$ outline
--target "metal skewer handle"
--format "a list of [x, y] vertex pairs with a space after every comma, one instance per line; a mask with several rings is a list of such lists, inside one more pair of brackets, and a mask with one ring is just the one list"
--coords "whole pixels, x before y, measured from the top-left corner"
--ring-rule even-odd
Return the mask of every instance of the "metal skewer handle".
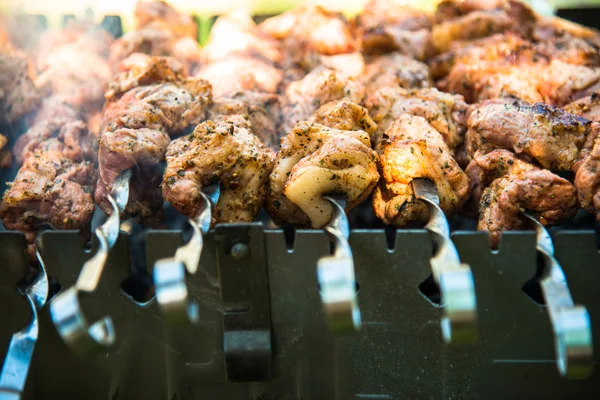
[[472, 273], [469, 266], [460, 262], [459, 256], [450, 236], [450, 229], [446, 218], [439, 204], [439, 198], [435, 184], [429, 179], [418, 178], [412, 181], [413, 188], [416, 198], [426, 203], [430, 214], [429, 221], [425, 227], [431, 234], [434, 245], [434, 254], [430, 261], [433, 277], [440, 290], [441, 298], [445, 314], [441, 322], [443, 339], [447, 343], [459, 343], [476, 341], [477, 335], [477, 317], [476, 298]]
[[176, 324], [190, 322], [194, 323], [198, 321], [198, 306], [196, 302], [189, 299], [189, 293], [186, 281], [186, 272], [193, 275], [197, 272], [204, 242], [203, 236], [207, 234], [210, 228], [212, 216], [212, 211], [220, 198], [220, 184], [213, 184], [202, 189], [201, 194], [203, 202], [203, 209], [196, 218], [188, 221], [193, 230], [191, 240], [177, 250], [173, 258], [160, 260], [155, 263], [153, 275], [158, 306], [167, 324]]
[[8, 350], [0, 375], [0, 399], [13, 400], [20, 400], [24, 389], [35, 346], [39, 336], [38, 312], [45, 304], [49, 295], [49, 282], [43, 261], [39, 253], [36, 250], [36, 255], [40, 263], [40, 270], [34, 282], [25, 289], [25, 295], [30, 305], [32, 313], [32, 317], [27, 325], [21, 330], [13, 335]]
[[593, 368], [593, 353], [591, 324], [587, 309], [583, 306], [574, 304], [567, 282], [566, 277], [560, 265], [554, 256], [554, 248], [550, 235], [538, 219], [527, 213], [522, 214], [534, 224], [536, 231], [536, 248], [544, 269], [540, 281], [540, 286], [543, 294], [554, 335], [557, 365], [560, 375], [572, 379], [584, 379], [591, 375]]
[[334, 250], [333, 255], [323, 257], [318, 260], [317, 271], [320, 293], [327, 321], [332, 331], [341, 332], [361, 329], [361, 317], [357, 299], [355, 271], [352, 253], [348, 241], [350, 233], [349, 224], [344, 210], [346, 199], [324, 196], [324, 198], [333, 204], [333, 212], [331, 220], [324, 228], [334, 243]]
[[99, 248], [95, 255], [84, 264], [80, 274], [74, 286], [56, 296], [50, 304], [50, 314], [59, 334], [68, 346], [75, 352], [81, 355], [86, 355], [94, 353], [113, 344], [116, 338], [111, 316], [106, 316], [100, 320], [90, 325], [80, 304], [79, 297], [81, 293], [92, 293], [97, 287], [109, 254], [117, 240], [120, 228], [120, 216], [128, 202], [129, 194], [129, 184], [131, 177], [131, 170], [127, 170], [118, 177], [113, 186], [111, 193], [107, 197], [112, 206], [113, 210], [106, 222], [94, 231], [99, 243]]

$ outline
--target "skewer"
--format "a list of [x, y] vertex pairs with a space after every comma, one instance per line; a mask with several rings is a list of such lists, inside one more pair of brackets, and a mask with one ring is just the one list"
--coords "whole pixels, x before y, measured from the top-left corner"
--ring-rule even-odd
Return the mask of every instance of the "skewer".
[[350, 231], [348, 220], [345, 213], [346, 199], [342, 196], [326, 196], [322, 197], [333, 204], [333, 212], [331, 220], [324, 228], [332, 240], [334, 245], [333, 254], [319, 259], [317, 265], [317, 272], [321, 298], [324, 308], [326, 318], [331, 330], [335, 332], [343, 332], [353, 330], [359, 330], [361, 326], [361, 317], [356, 294], [356, 280], [352, 252], [348, 242]]
[[547, 308], [554, 335], [557, 367], [561, 376], [571, 379], [585, 379], [591, 375], [593, 368], [593, 354], [591, 325], [589, 316], [586, 307], [579, 305], [575, 305], [569, 290], [566, 277], [560, 265], [554, 256], [554, 248], [550, 235], [538, 219], [528, 213], [522, 214], [532, 222], [536, 230], [536, 247], [538, 254], [538, 261], [543, 268], [540, 286]]
[[25, 289], [25, 295], [31, 308], [32, 317], [26, 327], [15, 333], [12, 337], [0, 376], [0, 398], [8, 400], [20, 400], [24, 389], [35, 346], [39, 336], [39, 332], [38, 311], [45, 305], [49, 295], [49, 281], [41, 255], [36, 250], [36, 255], [40, 265], [40, 270], [34, 282]]
[[95, 255], [84, 264], [80, 274], [74, 286], [59, 294], [50, 304], [50, 314], [59, 334], [68, 346], [75, 352], [81, 355], [86, 355], [100, 350], [113, 344], [116, 339], [111, 317], [107, 316], [91, 325], [89, 325], [79, 301], [80, 292], [91, 293], [96, 289], [108, 257], [109, 252], [117, 241], [120, 225], [120, 216], [128, 202], [129, 194], [129, 184], [131, 177], [131, 170], [126, 170], [116, 179], [111, 192], [107, 197], [113, 207], [113, 211], [105, 223], [94, 231], [99, 241], [99, 248]]
[[445, 314], [441, 322], [443, 339], [447, 343], [472, 342], [477, 339], [477, 319], [476, 298], [472, 273], [468, 265], [461, 263], [458, 253], [450, 237], [450, 231], [447, 219], [439, 205], [439, 199], [436, 186], [430, 179], [418, 178], [411, 181], [416, 198], [426, 203], [429, 211], [430, 217], [425, 229], [429, 231], [432, 237], [434, 245], [434, 253], [430, 261], [433, 277], [440, 290], [441, 298]]
[[203, 205], [203, 209], [196, 218], [187, 220], [194, 230], [190, 241], [178, 248], [174, 257], [157, 261], [154, 268], [153, 275], [156, 293], [156, 298], [161, 312], [166, 322], [171, 325], [190, 322], [194, 323], [198, 321], [198, 306], [196, 302], [188, 298], [188, 289], [186, 281], [186, 270], [191, 276], [197, 272], [203, 246], [203, 238], [208, 232], [211, 226], [212, 210], [216, 205], [220, 196], [220, 182], [203, 188], [201, 194]]

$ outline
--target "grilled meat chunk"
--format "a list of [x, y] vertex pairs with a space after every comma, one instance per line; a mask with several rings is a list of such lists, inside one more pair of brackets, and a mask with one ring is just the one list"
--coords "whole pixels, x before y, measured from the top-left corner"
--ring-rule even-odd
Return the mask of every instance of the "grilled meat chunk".
[[323, 227], [331, 219], [332, 205], [321, 197], [331, 193], [345, 193], [347, 200], [346, 212], [365, 200], [369, 195], [379, 179], [377, 168], [377, 155], [370, 147], [370, 137], [365, 131], [344, 131], [306, 122], [300, 122], [282, 139], [280, 151], [277, 155], [275, 166], [270, 176], [270, 190], [266, 203], [266, 208], [276, 223], [286, 222], [302, 226], [311, 225], [315, 228]]
[[600, 138], [596, 134], [593, 140], [588, 140], [593, 144], [582, 152], [582, 156], [578, 163], [573, 168], [576, 173], [574, 183], [577, 190], [578, 200], [582, 208], [592, 213], [596, 214], [597, 219], [600, 220]]
[[458, 211], [469, 197], [469, 179], [452, 157], [450, 151], [441, 134], [430, 125], [425, 118], [404, 113], [385, 131], [385, 139], [380, 142], [377, 148], [381, 161], [381, 179], [375, 190], [373, 198], [373, 207], [377, 216], [385, 223], [397, 226], [403, 226], [412, 222], [423, 222], [428, 220], [429, 214], [426, 204], [415, 198], [411, 181], [416, 178], [428, 178], [435, 183], [440, 199], [440, 207], [448, 215]]
[[245, 90], [266, 92], [269, 93], [276, 93], [283, 78], [283, 73], [268, 62], [255, 58], [244, 56], [233, 55], [203, 66], [195, 76], [204, 79], [210, 82], [213, 87], [213, 92], [215, 97], [230, 95]]
[[600, 92], [597, 92], [582, 98], [566, 105], [563, 109], [569, 113], [579, 116], [592, 121], [600, 122]]
[[576, 190], [569, 181], [558, 176], [547, 170], [541, 169], [518, 158], [508, 150], [499, 149], [486, 154], [476, 153], [473, 160], [467, 169], [468, 174], [474, 187], [473, 193], [475, 202], [480, 196], [478, 230], [490, 231], [490, 244], [494, 249], [499, 246], [502, 231], [524, 228], [526, 222], [520, 214], [524, 211], [528, 211], [539, 217], [541, 223], [545, 225], [559, 224], [566, 219], [574, 216], [577, 210]]
[[152, 56], [171, 56], [183, 63], [188, 73], [195, 71], [200, 61], [200, 57], [198, 45], [196, 41], [189, 36], [179, 37], [169, 30], [145, 28], [138, 30], [130, 31], [117, 40], [115, 40], [110, 49], [109, 63], [113, 71], [117, 71], [119, 67], [120, 62], [135, 53], [143, 53]]
[[369, 0], [360, 14], [356, 17], [355, 24], [357, 28], [357, 36], [360, 42], [360, 47], [363, 52], [369, 54], [380, 54], [394, 51], [421, 60], [427, 58], [431, 50], [430, 31], [432, 23], [431, 16], [423, 11], [394, 0]]
[[49, 225], [56, 229], [79, 229], [88, 225], [92, 218], [94, 209], [94, 204], [92, 196], [96, 179], [96, 172], [94, 166], [88, 161], [74, 161], [64, 157], [63, 153], [54, 149], [38, 149], [29, 155], [12, 183], [4, 194], [0, 208], [0, 215], [6, 229], [24, 231], [29, 247], [29, 254], [31, 259], [35, 259], [35, 239], [39, 228], [43, 225]]
[[16, 142], [13, 149], [17, 163], [21, 164], [29, 155], [37, 150], [42, 151], [51, 151], [60, 153], [66, 158], [70, 160], [79, 162], [88, 161], [95, 161], [96, 157], [96, 153], [93, 148], [92, 138], [89, 136], [89, 132], [85, 123], [79, 120], [73, 119], [56, 118], [42, 121], [33, 126], [24, 134], [19, 137]]
[[332, 70], [324, 68], [319, 68], [306, 75], [303, 79], [293, 82], [286, 88], [281, 130], [282, 131], [288, 133], [297, 122], [305, 121], [321, 106], [332, 101], [341, 99], [345, 97], [355, 103], [360, 104], [365, 96], [365, 90], [363, 86], [359, 81], [352, 79], [344, 79]]
[[463, 143], [466, 130], [466, 124], [468, 107], [461, 96], [441, 92], [434, 88], [416, 89], [409, 90], [397, 87], [385, 87], [370, 95], [366, 101], [366, 106], [373, 119], [377, 124], [377, 132], [374, 139], [374, 143], [379, 143], [384, 134], [399, 117], [404, 114], [409, 114], [425, 118], [430, 125], [442, 135], [445, 142], [452, 152]]
[[0, 134], [0, 168], [9, 168], [11, 165], [13, 160], [12, 158], [12, 154], [9, 148], [6, 148], [7, 142], [8, 144], [8, 140], [5, 135]]
[[377, 125], [370, 117], [367, 109], [353, 102], [346, 98], [330, 102], [325, 104], [316, 110], [309, 120], [309, 122], [326, 126], [337, 130], [356, 131], [364, 131], [369, 134], [372, 142], [373, 137], [377, 130]]
[[[260, 30], [271, 37], [281, 41], [281, 46], [287, 50], [286, 54], [289, 59], [283, 60], [282, 64], [286, 67], [297, 65], [303, 66], [307, 60], [312, 60], [319, 55], [332, 55], [344, 53], [350, 53], [356, 50], [356, 45], [349, 24], [341, 14], [329, 11], [319, 6], [302, 6], [268, 19], [259, 25]], [[310, 61], [308, 70], [314, 67], [314, 63]]]
[[467, 152], [472, 155], [478, 150], [485, 153], [497, 148], [509, 149], [522, 157], [537, 161], [542, 167], [553, 170], [564, 171], [570, 170], [578, 159], [582, 148], [586, 141], [587, 137], [592, 131], [592, 125], [589, 121], [543, 103], [529, 104], [523, 102], [494, 100], [481, 103], [471, 114], [468, 121], [467, 142]]
[[251, 123], [252, 127], [252, 132], [269, 148], [276, 151], [279, 146], [278, 121], [281, 119], [281, 100], [280, 96], [274, 94], [250, 91], [236, 92], [230, 96], [215, 98], [208, 117], [214, 121], [217, 116], [243, 115], [247, 117]]
[[374, 58], [367, 63], [365, 74], [362, 80], [368, 93], [373, 92], [383, 87], [423, 88], [432, 86], [431, 78], [428, 67], [423, 63], [397, 53], [393, 53], [380, 56]]
[[171, 82], [162, 82], [155, 84], [133, 88], [114, 101], [106, 104], [103, 111], [101, 131], [113, 131], [120, 128], [140, 129], [146, 127], [152, 129], [163, 129], [171, 135], [178, 134], [191, 125], [196, 124], [202, 120], [211, 102], [211, 87], [209, 83], [201, 79], [188, 78], [181, 81]]
[[276, 40], [259, 31], [256, 25], [249, 15], [239, 11], [237, 11], [218, 18], [213, 25], [207, 43], [202, 47], [201, 56], [203, 63], [210, 63], [233, 55], [258, 58], [273, 64], [280, 64], [283, 60], [283, 52]]
[[28, 63], [25, 57], [9, 49], [0, 49], [0, 110], [3, 114], [0, 118], [11, 124], [16, 122], [27, 114], [34, 110], [39, 104], [40, 100], [40, 96], [28, 72]]
[[58, 45], [54, 45], [52, 51], [46, 53], [43, 60], [38, 56], [38, 68], [41, 72], [35, 80], [36, 85], [46, 96], [53, 95], [84, 113], [93, 112], [102, 106], [107, 82], [110, 80], [112, 72], [106, 60], [106, 44], [110, 39], [107, 32], [99, 33], [95, 31], [86, 32], [79, 39]]
[[184, 13], [179, 12], [164, 1], [140, 1], [136, 3], [134, 12], [135, 24], [134, 29], [139, 30], [145, 28], [170, 31], [179, 37], [187, 36], [195, 40], [198, 37], [197, 26], [192, 17]]
[[[446, 51], [450, 48], [453, 42], [473, 40], [497, 33], [512, 32], [525, 37], [530, 37], [538, 17], [528, 6], [518, 1], [509, 0], [493, 8], [474, 10], [450, 19], [445, 18], [434, 26], [431, 33], [433, 46], [438, 53]], [[437, 14], [439, 22], [441, 14], [449, 14], [445, 11]]]
[[219, 182], [221, 186], [221, 194], [218, 202], [213, 211], [213, 223], [250, 222], [254, 220], [264, 201], [267, 191], [268, 178], [273, 165], [274, 153], [261, 143], [251, 130], [251, 124], [245, 117], [232, 115], [219, 122], [207, 121], [197, 126], [192, 134], [175, 140], [169, 144], [166, 156], [167, 164], [162, 184], [162, 191], [164, 198], [183, 214], [194, 218], [201, 210], [201, 187]]
[[185, 69], [182, 63], [173, 57], [151, 56], [141, 53], [134, 53], [121, 61], [118, 67], [119, 72], [108, 85], [105, 95], [105, 99], [109, 101], [133, 88], [150, 84], [156, 82], [170, 82], [183, 80], [185, 75]]
[[[161, 218], [162, 197], [160, 191], [161, 174], [158, 163], [162, 162], [170, 139], [169, 135], [177, 135], [204, 119], [212, 100], [210, 84], [204, 80], [192, 78], [183, 78], [168, 70], [168, 65], [162, 64], [161, 73], [155, 76], [156, 82], [142, 86], [134, 87], [122, 95], [113, 97], [104, 107], [101, 125], [98, 158], [100, 176], [96, 190], [95, 199], [103, 210], [110, 213], [111, 207], [106, 198], [119, 174], [128, 169], [133, 169], [129, 202], [125, 210], [125, 215], [138, 216], [144, 223], [155, 225]], [[164, 75], [168, 82], [161, 81]], [[160, 62], [159, 58], [152, 62]], [[171, 80], [175, 75], [177, 80]]]

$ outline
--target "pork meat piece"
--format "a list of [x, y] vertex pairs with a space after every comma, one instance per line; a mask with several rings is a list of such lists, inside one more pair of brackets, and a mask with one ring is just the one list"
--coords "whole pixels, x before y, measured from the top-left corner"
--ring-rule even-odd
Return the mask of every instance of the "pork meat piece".
[[94, 111], [101, 107], [104, 102], [104, 92], [107, 84], [111, 77], [112, 73], [104, 55], [90, 50], [87, 46], [88, 41], [77, 41], [56, 48], [52, 53], [48, 54], [45, 64], [35, 81], [36, 86], [46, 95], [53, 95], [62, 99], [77, 109], [86, 112]]
[[185, 79], [186, 73], [183, 64], [173, 57], [152, 56], [142, 53], [134, 53], [118, 63], [118, 73], [108, 85], [105, 95], [105, 99], [110, 101], [131, 89], [139, 86], [143, 86], [158, 82], [170, 82], [181, 81]]
[[582, 98], [566, 105], [563, 109], [569, 113], [582, 117], [591, 121], [600, 122], [600, 92], [597, 92]]
[[257, 26], [250, 16], [239, 10], [218, 18], [211, 28], [207, 43], [202, 47], [201, 56], [203, 63], [209, 63], [234, 55], [259, 58], [275, 65], [283, 62], [283, 53], [278, 42], [274, 39], [259, 31]]
[[0, 119], [4, 119], [7, 123], [12, 124], [36, 109], [40, 102], [40, 96], [28, 72], [28, 62], [25, 57], [13, 51], [5, 49], [0, 49], [0, 108], [2, 115]]
[[353, 102], [346, 98], [333, 101], [325, 104], [315, 111], [309, 120], [310, 123], [314, 123], [326, 126], [337, 130], [356, 131], [364, 131], [369, 134], [372, 142], [377, 129], [377, 125], [370, 117], [367, 109]]
[[582, 39], [587, 43], [591, 45], [598, 46], [600, 45], [600, 31], [595, 29], [578, 24], [559, 17], [551, 16], [543, 16], [545, 17], [540, 17], [534, 29], [533, 35], [533, 39], [542, 43], [549, 40], [559, 38]]
[[106, 196], [110, 193], [115, 182], [119, 175], [128, 169], [132, 170], [129, 201], [123, 213], [123, 217], [135, 217], [144, 223], [155, 227], [162, 217], [162, 198], [160, 190], [161, 170], [159, 163], [163, 162], [170, 138], [166, 131], [142, 127], [134, 129], [123, 127], [102, 133], [99, 144], [98, 161], [98, 171], [99, 177], [94, 198], [98, 204], [106, 214], [112, 214], [112, 207]]
[[9, 168], [12, 164], [13, 159], [12, 154], [9, 147], [8, 149], [6, 146], [8, 144], [8, 140], [6, 136], [0, 134], [0, 168]]
[[542, 103], [529, 104], [525, 102], [492, 100], [479, 104], [470, 115], [467, 123], [468, 127], [467, 136], [467, 152], [472, 156], [478, 149], [485, 153], [497, 148], [504, 148], [512, 151], [519, 156], [534, 160], [544, 168], [557, 171], [567, 171], [571, 169], [579, 157], [588, 135], [592, 133], [593, 128], [591, 122], [575, 115], [570, 114], [558, 108]]
[[430, 31], [432, 24], [431, 16], [418, 8], [406, 5], [394, 0], [369, 0], [362, 11], [354, 21], [361, 50], [367, 54], [381, 54], [395, 51], [413, 58], [422, 60], [427, 58], [431, 52]]
[[388, 54], [376, 57], [368, 61], [363, 79], [362, 80], [369, 94], [383, 87], [423, 88], [432, 86], [431, 77], [427, 65], [423, 63], [397, 53]]
[[236, 92], [230, 96], [215, 98], [212, 106], [209, 112], [208, 118], [214, 121], [217, 116], [243, 115], [247, 117], [251, 123], [252, 127], [252, 132], [269, 148], [276, 151], [279, 147], [278, 123], [281, 117], [281, 99], [279, 95], [252, 91]]
[[463, 143], [466, 131], [466, 126], [468, 107], [461, 96], [442, 92], [434, 88], [416, 89], [405, 89], [397, 87], [385, 87], [370, 95], [366, 101], [366, 106], [372, 118], [377, 124], [377, 131], [373, 143], [379, 143], [384, 136], [384, 134], [401, 115], [408, 114], [423, 117], [434, 129], [440, 133], [452, 153]]
[[433, 46], [439, 54], [450, 49], [453, 42], [473, 40], [491, 35], [497, 33], [512, 32], [524, 37], [529, 37], [531, 34], [537, 21], [537, 15], [526, 5], [518, 1], [513, 1], [509, 0], [501, 4], [496, 8], [472, 11], [454, 18], [443, 20], [433, 26], [431, 34]]
[[215, 97], [230, 95], [242, 91], [258, 91], [270, 93], [276, 93], [283, 78], [283, 73], [268, 62], [255, 58], [244, 56], [233, 55], [203, 66], [197, 73], [196, 77], [204, 79], [210, 82], [213, 87], [213, 93]]
[[114, 41], [110, 49], [109, 64], [114, 71], [118, 71], [119, 65], [123, 60], [135, 53], [143, 53], [152, 56], [170, 56], [175, 58], [184, 64], [187, 73], [191, 73], [195, 71], [200, 61], [200, 52], [198, 44], [195, 40], [189, 37], [178, 37], [173, 32], [166, 30], [145, 28], [143, 29], [131, 31], [125, 34], [120, 38]]
[[578, 201], [582, 208], [596, 215], [598, 221], [600, 218], [600, 140], [597, 134], [592, 142], [591, 148], [582, 151], [582, 157], [573, 169], [576, 173], [574, 183], [577, 190]]
[[165, 200], [182, 213], [193, 218], [201, 211], [203, 203], [200, 193], [203, 187], [215, 183], [221, 183], [221, 192], [219, 200], [213, 211], [212, 223], [252, 222], [261, 208], [268, 190], [268, 178], [273, 165], [274, 153], [265, 146], [261, 142], [252, 132], [251, 124], [243, 117], [234, 115], [219, 122], [207, 121], [197, 126], [192, 134], [175, 140], [170, 144], [166, 155], [167, 165], [162, 184], [162, 192]]
[[381, 161], [381, 179], [375, 190], [373, 198], [373, 207], [376, 214], [384, 223], [396, 226], [404, 226], [413, 222], [425, 222], [430, 218], [426, 204], [415, 198], [411, 181], [416, 178], [428, 178], [435, 183], [440, 198], [440, 206], [446, 215], [450, 215], [459, 210], [469, 197], [469, 179], [453, 158], [441, 134], [432, 127], [424, 117], [403, 114], [393, 123], [385, 133], [385, 139], [380, 142], [377, 148]]
[[140, 1], [135, 4], [134, 17], [135, 24], [134, 29], [139, 30], [145, 28], [170, 31], [179, 37], [187, 36], [195, 40], [198, 38], [197, 26], [193, 18], [187, 14], [179, 12], [172, 7], [165, 1]]
[[301, 6], [277, 16], [267, 19], [258, 26], [260, 30], [271, 37], [281, 41], [281, 46], [286, 49], [287, 59], [281, 62], [287, 67], [297, 64], [304, 64], [306, 59], [311, 59], [318, 55], [331, 55], [354, 52], [357, 48], [350, 25], [346, 19], [339, 13], [328, 11], [319, 6]]
[[47, 150], [42, 151], [37, 150], [27, 157], [14, 180], [4, 194], [0, 206], [0, 216], [6, 229], [23, 231], [26, 235], [30, 259], [35, 259], [35, 239], [39, 228], [44, 225], [48, 225], [56, 229], [78, 229], [88, 226], [92, 218], [94, 210], [94, 203], [92, 195], [96, 181], [96, 170], [89, 161], [75, 162], [64, 157], [61, 151]]
[[83, 121], [57, 118], [39, 122], [18, 138], [13, 149], [17, 163], [21, 164], [26, 158], [37, 150], [42, 151], [52, 151], [61, 153], [64, 158], [77, 162], [90, 161], [95, 161], [96, 157], [96, 152], [93, 147], [93, 140], [90, 136], [86, 125]]
[[486, 154], [477, 152], [467, 171], [472, 180], [473, 184], [480, 185], [478, 190], [481, 195], [479, 203], [479, 215], [478, 230], [489, 231], [490, 235], [490, 244], [492, 248], [498, 248], [502, 232], [506, 230], [517, 230], [527, 226], [527, 220], [521, 216], [523, 211], [529, 212], [538, 217], [542, 225], [556, 225], [569, 218], [573, 217], [577, 211], [577, 201], [575, 187], [567, 180], [560, 177], [545, 169], [541, 169], [518, 158], [508, 150], [499, 149]]
[[74, 120], [78, 120], [82, 119], [80, 112], [72, 105], [66, 102], [65, 99], [60, 96], [51, 96], [42, 100], [36, 112], [27, 116], [25, 119], [27, 126], [31, 127], [37, 123], [53, 119]]
[[114, 101], [108, 103], [104, 106], [101, 131], [114, 131], [120, 128], [140, 129], [145, 128], [163, 130], [172, 136], [181, 132], [191, 125], [199, 123], [204, 118], [212, 99], [210, 83], [201, 79], [188, 78], [181, 81], [173, 82], [165, 82], [133, 88]]
[[298, 122], [305, 121], [321, 106], [332, 101], [346, 98], [355, 103], [360, 104], [364, 98], [365, 94], [364, 86], [358, 81], [354, 79], [344, 79], [332, 70], [324, 68], [319, 68], [306, 75], [303, 79], [291, 83], [285, 90], [285, 101], [282, 113], [282, 123], [280, 131], [287, 133]]
[[439, 2], [435, 10], [434, 21], [438, 23], [458, 18], [475, 11], [486, 11], [501, 8], [506, 2], [506, 0], [444, 0]]
[[378, 156], [370, 147], [370, 137], [365, 131], [344, 131], [306, 122], [300, 122], [282, 140], [281, 147], [276, 159], [275, 166], [269, 178], [270, 190], [265, 206], [275, 222], [279, 224], [285, 222], [302, 226], [310, 225], [314, 228], [320, 228], [330, 221], [333, 209], [331, 204], [321, 197], [333, 193], [344, 193], [347, 199], [346, 211], [348, 212], [367, 198], [375, 186], [379, 178], [377, 167]]

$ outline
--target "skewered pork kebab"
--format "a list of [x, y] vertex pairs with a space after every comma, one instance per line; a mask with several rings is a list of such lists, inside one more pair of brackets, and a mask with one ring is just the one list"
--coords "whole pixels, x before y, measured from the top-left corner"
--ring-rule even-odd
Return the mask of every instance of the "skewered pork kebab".
[[142, 53], [154, 56], [171, 56], [179, 60], [185, 68], [186, 75], [193, 72], [199, 63], [199, 49], [197, 41], [198, 36], [196, 24], [190, 16], [179, 12], [163, 1], [140, 1], [136, 3], [134, 14], [135, 20], [134, 29], [115, 41], [110, 50], [109, 63], [114, 71], [118, 70], [120, 62], [135, 53]]
[[223, 115], [247, 115], [252, 125], [252, 132], [258, 136], [263, 143], [275, 151], [279, 144], [278, 126], [281, 115], [281, 98], [277, 94], [283, 79], [283, 72], [278, 68], [283, 54], [279, 45], [276, 41], [259, 32], [255, 24], [249, 16], [239, 11], [218, 18], [212, 28], [208, 42], [201, 52], [202, 65], [195, 76], [208, 80], [213, 88], [213, 104], [208, 117]]
[[[96, 155], [86, 122], [87, 115], [99, 106], [110, 71], [105, 60], [110, 42], [109, 34], [84, 25], [71, 25], [59, 32], [50, 31], [40, 39], [40, 45], [45, 50], [38, 52], [36, 64], [40, 73], [35, 81], [38, 86], [47, 97], [42, 103], [37, 113], [29, 119], [31, 128], [17, 139], [14, 150], [17, 162], [22, 165], [3, 197], [0, 210], [5, 228], [24, 231], [27, 239], [30, 258], [35, 261], [35, 249], [34, 242], [39, 228], [45, 224], [57, 229], [79, 229], [89, 226], [94, 210], [93, 193], [96, 177], [95, 161]], [[90, 61], [96, 64], [92, 67], [84, 68]], [[82, 64], [70, 60], [72, 56]]]

